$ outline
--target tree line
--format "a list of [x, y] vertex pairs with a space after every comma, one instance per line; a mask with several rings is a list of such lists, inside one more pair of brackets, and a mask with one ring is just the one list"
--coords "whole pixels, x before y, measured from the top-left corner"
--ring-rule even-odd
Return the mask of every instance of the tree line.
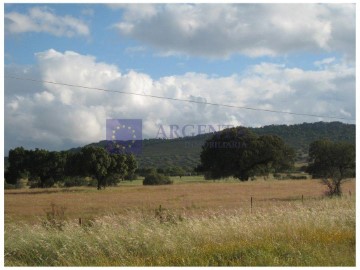
[[132, 179], [137, 168], [137, 162], [135, 156], [131, 154], [112, 154], [100, 147], [89, 146], [82, 148], [79, 152], [60, 151], [62, 152], [52, 151], [48, 151], [43, 149], [27, 150], [22, 147], [18, 147], [9, 151], [9, 166], [5, 174], [6, 183], [15, 185], [19, 179], [26, 178], [33, 183], [33, 187], [39, 187], [43, 188], [52, 186], [57, 182], [65, 181], [66, 179], [80, 177], [93, 177], [97, 182], [97, 189], [105, 188], [106, 185], [115, 184], [120, 180], [128, 179]]
[[[91, 177], [96, 180], [98, 189], [105, 188], [106, 185], [117, 184], [120, 180], [129, 179], [134, 179], [134, 175], [137, 168], [137, 162], [134, 156], [130, 154], [112, 154], [101, 147], [87, 146], [76, 152], [65, 151], [59, 152], [50, 152], [42, 149], [26, 150], [22, 147], [10, 150], [8, 160], [10, 164], [5, 174], [6, 183], [16, 184], [19, 178], [26, 178], [35, 183], [37, 187], [52, 187], [56, 182], [60, 182], [69, 177]], [[247, 181], [257, 176], [265, 176], [288, 171], [294, 169], [295, 155], [295, 150], [287, 145], [281, 138], [275, 135], [257, 135], [249, 129], [241, 127], [227, 129], [215, 133], [203, 144], [200, 156], [201, 164], [195, 169], [199, 173], [204, 174], [205, 179], [217, 179], [229, 177], [237, 178], [241, 181]], [[310, 144], [308, 164], [305, 170], [315, 178], [320, 178], [329, 189], [328, 195], [341, 195], [341, 185], [344, 180], [350, 177], [355, 177], [355, 144], [347, 142], [335, 142], [325, 139], [315, 141]], [[137, 171], [144, 177], [149, 176], [143, 184], [171, 184], [170, 178], [162, 176], [165, 174], [182, 176], [186, 172], [177, 166], [167, 170], [142, 169]]]
[[[314, 123], [306, 123], [290, 125], [270, 125], [262, 127], [252, 128], [247, 128], [258, 136], [267, 135], [275, 135], [279, 137], [289, 146], [296, 150], [296, 154], [295, 161], [306, 162], [308, 155], [309, 145], [314, 141], [321, 139], [326, 138], [332, 141], [344, 141], [355, 144], [355, 124], [346, 124], [339, 122], [316, 122]], [[164, 166], [179, 166], [188, 172], [198, 165], [200, 161], [201, 146], [213, 135], [210, 133], [182, 138], [170, 139], [147, 139], [143, 140], [143, 154], [137, 158], [141, 168], [148, 167], [160, 168]]]
[[[265, 135], [259, 136], [250, 130], [242, 127], [226, 129], [219, 133], [214, 134], [211, 138], [207, 139], [205, 143], [202, 147], [202, 151], [200, 157], [201, 163], [196, 170], [203, 172], [207, 179], [217, 179], [231, 177], [237, 178], [241, 181], [247, 181], [253, 177], [262, 175], [266, 176], [271, 173], [278, 173], [290, 170], [294, 167], [295, 154], [295, 150], [284, 143], [282, 139], [275, 135]], [[320, 178], [324, 184], [328, 187], [328, 196], [341, 195], [341, 184], [347, 179], [355, 176], [355, 144], [347, 142], [334, 142], [327, 139], [320, 139], [311, 143], [309, 147], [309, 153], [308, 166], [304, 169], [314, 178]]]

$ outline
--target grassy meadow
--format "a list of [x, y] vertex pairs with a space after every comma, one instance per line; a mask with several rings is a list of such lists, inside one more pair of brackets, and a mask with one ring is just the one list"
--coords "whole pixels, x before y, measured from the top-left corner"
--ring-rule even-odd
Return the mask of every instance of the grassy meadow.
[[[141, 181], [125, 182], [118, 186], [99, 191], [86, 187], [59, 189], [5, 190], [5, 266], [228, 266], [355, 266], [355, 180], [348, 181], [343, 186], [344, 196], [340, 198], [324, 198], [326, 187], [317, 180], [259, 180], [251, 182], [241, 182], [233, 180], [214, 182], [205, 181], [200, 177], [184, 177], [180, 180], [176, 177], [174, 185], [164, 186], [142, 186]], [[249, 200], [253, 198], [252, 208]]]

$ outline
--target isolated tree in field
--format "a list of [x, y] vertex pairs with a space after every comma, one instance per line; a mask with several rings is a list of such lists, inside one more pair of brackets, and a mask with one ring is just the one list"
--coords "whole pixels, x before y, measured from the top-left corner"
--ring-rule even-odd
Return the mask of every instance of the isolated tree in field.
[[201, 163], [200, 167], [209, 179], [217, 179], [232, 176], [246, 182], [251, 177], [258, 175], [265, 175], [273, 171], [276, 172], [289, 168], [293, 165], [294, 155], [294, 151], [286, 145], [279, 137], [270, 135], [258, 136], [246, 128], [238, 127], [236, 128], [226, 129], [219, 133], [214, 134], [211, 138], [206, 141], [202, 148], [201, 157]]
[[328, 188], [328, 194], [331, 196], [335, 195], [338, 196], [342, 195], [341, 185], [345, 180], [346, 178], [355, 176], [355, 145], [347, 142], [334, 142], [327, 140], [319, 140], [312, 143], [309, 148], [309, 162], [308, 171], [314, 178], [321, 178], [323, 182]]

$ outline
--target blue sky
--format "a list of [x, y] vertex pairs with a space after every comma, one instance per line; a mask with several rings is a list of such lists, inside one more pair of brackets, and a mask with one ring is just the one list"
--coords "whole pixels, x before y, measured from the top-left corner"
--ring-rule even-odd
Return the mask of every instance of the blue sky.
[[[90, 4], [5, 4], [5, 58], [5, 73], [22, 77], [161, 96], [307, 114], [325, 115], [350, 119], [355, 118], [355, 4], [305, 4], [299, 5], [275, 4], [223, 4], [213, 5], [205, 4], [112, 5]], [[106, 118], [132, 118], [143, 119], [144, 137], [155, 137], [160, 124], [228, 124], [250, 126], [260, 126], [270, 124], [288, 124], [331, 120], [322, 117], [315, 118], [257, 112], [236, 109], [214, 108], [208, 105], [187, 104], [147, 98], [105, 94], [65, 87], [44, 84], [37, 84], [5, 78], [5, 150], [21, 145], [29, 148], [40, 147], [59, 150], [104, 139]], [[61, 131], [55, 123], [62, 123]], [[343, 122], [355, 123], [352, 119]]]
[[42, 4], [38, 5], [30, 4], [10, 4], [5, 6], [5, 13], [17, 12], [25, 15], [32, 8], [47, 7], [51, 13], [60, 16], [71, 16], [79, 19], [86, 23], [91, 30], [90, 35], [70, 38], [58, 37], [44, 33], [25, 32], [15, 35], [7, 33], [5, 45], [5, 64], [31, 65], [35, 63], [35, 53], [52, 48], [58, 51], [70, 50], [85, 54], [96, 56], [97, 60], [117, 65], [123, 72], [130, 69], [145, 72], [155, 78], [188, 72], [196, 72], [223, 76], [241, 72], [248, 66], [263, 62], [284, 63], [290, 67], [298, 67], [306, 70], [314, 68], [314, 62], [326, 58], [339, 57], [339, 53], [335, 51], [299, 51], [295, 53], [273, 56], [250, 57], [240, 54], [234, 54], [226, 58], [208, 58], [201, 56], [190, 56], [185, 55], [161, 56], [161, 51], [132, 38], [120, 36], [117, 30], [113, 25], [120, 21], [124, 13], [122, 9], [112, 9], [105, 5], [93, 4]]

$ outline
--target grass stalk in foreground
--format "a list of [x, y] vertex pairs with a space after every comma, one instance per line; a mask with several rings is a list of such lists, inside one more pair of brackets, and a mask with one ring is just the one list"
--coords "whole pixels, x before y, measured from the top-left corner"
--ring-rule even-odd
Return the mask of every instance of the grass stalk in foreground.
[[67, 222], [60, 230], [37, 225], [27, 225], [5, 224], [5, 266], [229, 266], [355, 266], [355, 198], [320, 199], [304, 205], [297, 201], [284, 203], [284, 207], [272, 207], [257, 209], [252, 214], [238, 211], [204, 212], [201, 216], [187, 217], [185, 212], [180, 219], [177, 214], [168, 212], [166, 217], [160, 223], [158, 217], [143, 214], [139, 212], [131, 212], [124, 216], [104, 216], [81, 228], [76, 222]]

